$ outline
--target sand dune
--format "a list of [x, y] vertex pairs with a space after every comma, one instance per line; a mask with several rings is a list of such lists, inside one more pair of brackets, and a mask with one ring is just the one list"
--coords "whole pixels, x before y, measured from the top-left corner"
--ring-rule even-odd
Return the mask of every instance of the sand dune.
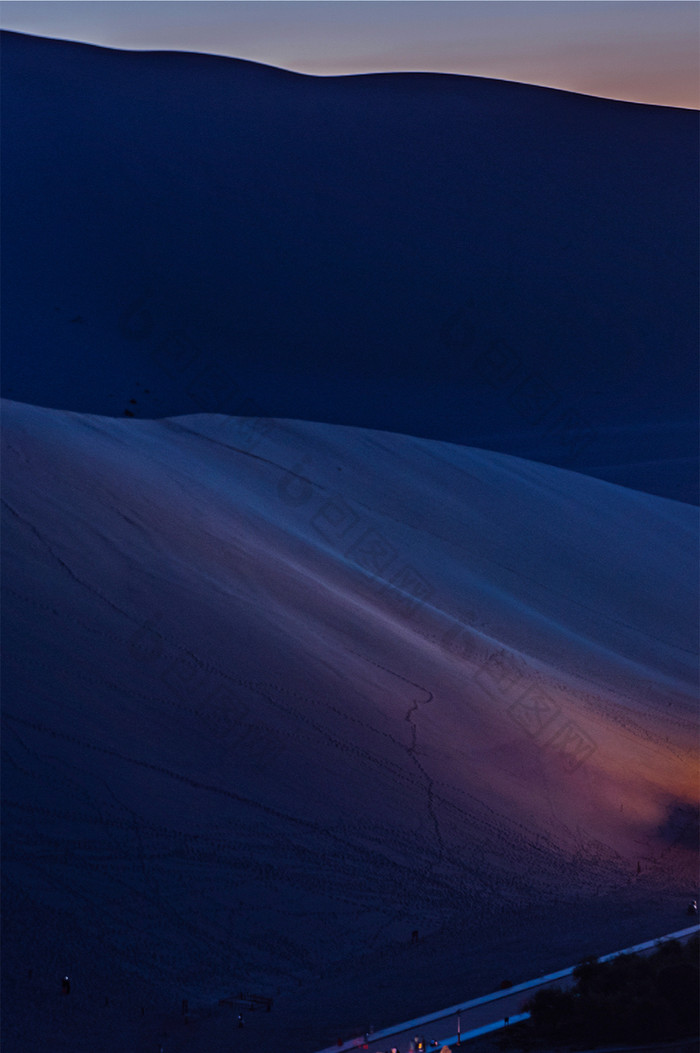
[[[316, 992], [313, 1017], [348, 1029], [365, 1003], [355, 989], [318, 995], [318, 978], [377, 956], [363, 971], [385, 979], [387, 949], [400, 957], [417, 929], [424, 938], [502, 949], [547, 908], [554, 928], [571, 912], [569, 944], [609, 936], [571, 905], [607, 896], [629, 921], [640, 896], [659, 897], [657, 909], [679, 911], [693, 880], [697, 826], [695, 798], [694, 605], [695, 514], [685, 505], [513, 457], [381, 432], [277, 420], [253, 444], [249, 421], [205, 415], [158, 421], [123, 421], [6, 403], [4, 415], [4, 875], [12, 888], [54, 920], [18, 943], [8, 938], [5, 958], [15, 978], [59, 941], [67, 969], [81, 977], [85, 1012], [103, 1003], [103, 988], [146, 985], [160, 1012], [183, 996], [201, 1008], [242, 987], [284, 998]], [[396, 964], [381, 1004], [386, 1014], [427, 996]], [[76, 1021], [59, 1048], [81, 1049]], [[39, 1010], [34, 1025], [38, 1037], [56, 1025]], [[293, 1017], [272, 1015], [276, 1041]], [[312, 1049], [308, 1032], [289, 1048]]]
[[235, 1009], [219, 1000], [245, 990], [275, 999], [235, 1034], [238, 1051], [299, 1053], [551, 970], [677, 929], [697, 880], [697, 404], [697, 131], [695, 114], [462, 77], [417, 74], [315, 79], [236, 61], [193, 55], [126, 53], [2, 34], [3, 171], [3, 1051], [215, 1053], [231, 1049]]
[[419, 74], [314, 78], [240, 61], [189, 54], [121, 52], [6, 33], [2, 39], [3, 170], [4, 395], [17, 401], [106, 415], [150, 418], [202, 412], [323, 421], [405, 433], [516, 454], [683, 501], [697, 501], [698, 194], [697, 115], [689, 111], [622, 103], [480, 78]]

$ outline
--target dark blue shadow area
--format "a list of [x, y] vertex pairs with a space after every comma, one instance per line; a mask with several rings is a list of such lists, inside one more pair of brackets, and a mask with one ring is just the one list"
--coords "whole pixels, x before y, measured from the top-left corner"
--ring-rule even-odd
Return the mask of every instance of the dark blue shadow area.
[[154, 417], [203, 411], [317, 420], [397, 431], [518, 454], [685, 501], [698, 501], [697, 422], [697, 115], [688, 111], [613, 102], [510, 83], [446, 75], [412, 73], [317, 79], [236, 60], [186, 54], [120, 52], [5, 33], [2, 46], [4, 395], [15, 400], [102, 414]]

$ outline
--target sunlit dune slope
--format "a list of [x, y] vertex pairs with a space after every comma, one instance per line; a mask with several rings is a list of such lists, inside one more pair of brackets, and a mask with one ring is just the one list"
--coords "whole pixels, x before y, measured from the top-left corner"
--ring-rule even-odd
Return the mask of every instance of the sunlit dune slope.
[[362, 429], [286, 421], [267, 421], [264, 433], [242, 419], [197, 415], [155, 422], [117, 420], [4, 402], [4, 412], [4, 876], [44, 909], [79, 912], [80, 926], [99, 932], [111, 960], [204, 998], [224, 993], [233, 972], [269, 989], [311, 975], [371, 947], [442, 929], [461, 916], [466, 896], [472, 918], [494, 918], [501, 909], [622, 889], [641, 879], [679, 895], [693, 878], [697, 831], [695, 708], [695, 516], [688, 506], [508, 456]]

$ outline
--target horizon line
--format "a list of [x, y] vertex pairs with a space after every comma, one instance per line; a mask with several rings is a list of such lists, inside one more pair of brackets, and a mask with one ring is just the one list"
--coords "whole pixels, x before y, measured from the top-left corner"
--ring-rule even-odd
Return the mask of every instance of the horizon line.
[[122, 47], [85, 40], [24, 31], [0, 26], [0, 33], [59, 43], [72, 44], [88, 48], [124, 53], [190, 55], [219, 60], [241, 62], [297, 76], [313, 78], [318, 80], [357, 77], [417, 75], [464, 78], [496, 82], [516, 86], [529, 87], [608, 102], [700, 113], [700, 102], [695, 106], [666, 103], [658, 103], [581, 91], [533, 81], [526, 81], [486, 75], [433, 69], [393, 69], [359, 70], [351, 72], [327, 73], [315, 73], [246, 57], [205, 51], [165, 47]]

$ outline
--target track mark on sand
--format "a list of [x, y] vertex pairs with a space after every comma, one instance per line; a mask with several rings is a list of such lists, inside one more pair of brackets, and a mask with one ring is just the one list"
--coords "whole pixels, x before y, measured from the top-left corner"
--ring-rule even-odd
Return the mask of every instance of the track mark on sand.
[[351, 652], [358, 657], [423, 693], [428, 697], [422, 699], [414, 698], [404, 717], [404, 721], [409, 725], [411, 737], [410, 745], [406, 747], [406, 751], [412, 762], [419, 772], [426, 787], [427, 799], [427, 810], [434, 830], [437, 849], [437, 854], [435, 858], [427, 861], [426, 869], [428, 874], [432, 873], [433, 869], [441, 864], [445, 856], [445, 845], [441, 832], [439, 819], [437, 814], [433, 779], [418, 757], [418, 729], [415, 716], [421, 706], [427, 705], [433, 701], [434, 697], [433, 693], [425, 687], [365, 656], [355, 651]]

